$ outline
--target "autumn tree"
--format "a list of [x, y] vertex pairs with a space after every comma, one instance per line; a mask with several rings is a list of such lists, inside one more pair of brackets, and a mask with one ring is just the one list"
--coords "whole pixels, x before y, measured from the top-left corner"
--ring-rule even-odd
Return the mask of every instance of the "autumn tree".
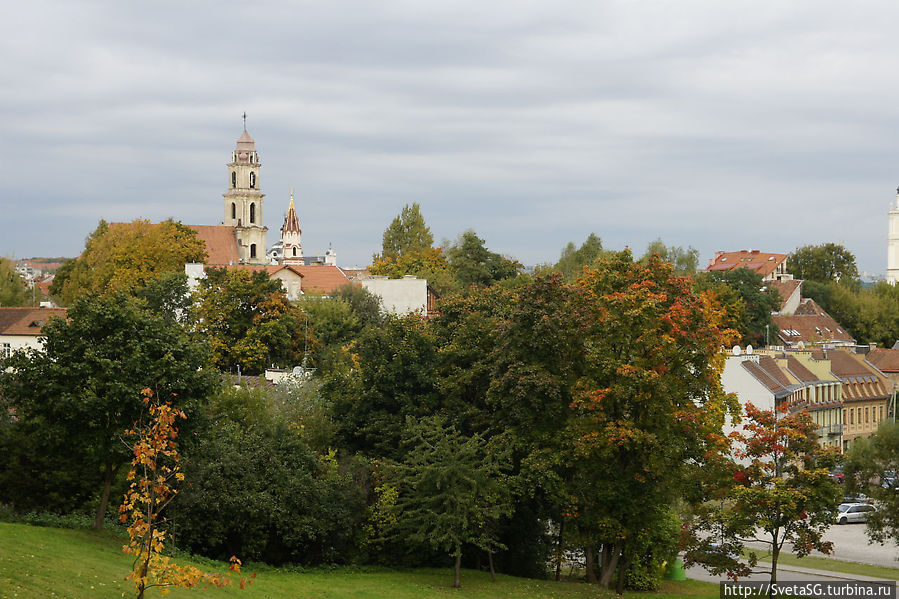
[[[163, 554], [168, 536], [165, 510], [178, 491], [177, 484], [185, 479], [180, 467], [180, 457], [177, 447], [178, 428], [174, 425], [177, 418], [186, 418], [185, 413], [154, 397], [151, 388], [142, 390], [143, 402], [148, 408], [149, 421], [125, 432], [125, 437], [133, 437], [131, 469], [127, 476], [130, 486], [119, 509], [120, 521], [128, 524], [129, 542], [122, 548], [125, 553], [134, 556], [132, 570], [128, 577], [135, 584], [138, 599], [142, 599], [148, 589], [174, 587], [193, 588], [201, 584], [223, 587], [231, 584], [231, 577], [220, 574], [208, 574], [193, 566], [179, 565]], [[232, 555], [230, 570], [240, 576], [241, 561]], [[241, 588], [253, 580], [239, 577]]]
[[184, 264], [190, 262], [203, 262], [206, 256], [205, 242], [197, 238], [194, 230], [171, 219], [155, 224], [145, 220], [139, 219], [129, 223], [107, 223], [101, 220], [97, 228], [85, 241], [85, 248], [79, 257], [66, 263], [58, 270], [50, 289], [51, 293], [66, 305], [72, 303], [76, 297], [85, 294], [103, 294], [111, 292], [132, 290], [146, 285], [165, 272], [183, 272]]
[[102, 529], [113, 481], [121, 466], [128, 462], [129, 453], [120, 441], [121, 434], [143, 413], [144, 406], [139, 399], [141, 389], [151, 385], [161, 394], [172, 398], [175, 406], [189, 414], [202, 404], [218, 383], [216, 375], [205, 369], [209, 359], [204, 346], [192, 342], [183, 328], [146, 309], [142, 302], [130, 296], [121, 293], [98, 297], [81, 296], [68, 310], [68, 320], [52, 319], [42, 328], [45, 341], [42, 349], [16, 352], [7, 362], [8, 370], [0, 373], [0, 392], [16, 415], [15, 428], [28, 436], [43, 440], [37, 447], [53, 455], [79, 454], [82, 463], [93, 468], [92, 480], [99, 498], [94, 526]]
[[209, 268], [200, 284], [194, 309], [197, 336], [212, 350], [214, 366], [226, 371], [238, 368], [249, 374], [258, 374], [272, 363], [285, 367], [297, 366], [302, 362], [305, 344], [305, 317], [302, 310], [289, 302], [278, 280], [271, 280], [264, 271], [230, 270], [219, 268]]
[[20, 274], [15, 271], [15, 263], [11, 260], [0, 257], [0, 307], [8, 307], [23, 306], [31, 302], [23, 279]]
[[426, 279], [433, 288], [441, 295], [450, 293], [459, 287], [442, 248], [427, 248], [422, 250], [407, 252], [395, 258], [388, 256], [375, 257], [374, 263], [369, 269], [370, 273], [374, 275], [386, 276], [390, 278], [401, 278], [407, 275], [413, 275], [417, 277]]
[[[808, 556], [814, 549], [826, 554], [832, 551], [832, 543], [824, 540], [824, 533], [834, 523], [840, 491], [829, 475], [837, 459], [835, 449], [819, 446], [814, 422], [806, 410], [789, 414], [787, 404], [775, 411], [761, 410], [747, 403], [745, 423], [732, 436], [735, 442], [732, 448], [731, 477], [720, 500], [707, 503], [699, 512], [694, 531], [696, 546], [687, 553], [687, 563], [700, 563], [714, 574], [726, 573], [732, 577], [741, 577], [753, 572], [770, 573], [770, 582], [777, 582], [777, 567], [785, 544], [790, 542], [797, 557]], [[771, 561], [770, 569], [757, 570], [759, 554], [748, 542], [761, 542], [767, 546]], [[745, 550], [748, 556], [744, 563], [741, 557]]]
[[392, 510], [396, 518], [397, 531], [407, 542], [422, 543], [447, 553], [454, 558], [454, 588], [459, 588], [463, 545], [474, 545], [490, 555], [501, 546], [491, 525], [510, 510], [509, 499], [503, 475], [505, 468], [503, 453], [488, 450], [487, 441], [477, 435], [465, 438], [441, 416], [418, 420], [407, 419], [404, 441], [409, 449], [401, 463], [394, 465], [393, 483], [400, 491]]
[[808, 280], [820, 282], [834, 281], [849, 284], [858, 279], [858, 272], [854, 255], [842, 245], [833, 243], [827, 243], [818, 245], [808, 245], [797, 248], [789, 256], [787, 262], [787, 270], [797, 279]]
[[422, 215], [418, 202], [411, 205], [405, 205], [400, 213], [383, 232], [381, 258], [387, 258], [396, 259], [404, 255], [430, 249], [433, 244], [433, 236]]

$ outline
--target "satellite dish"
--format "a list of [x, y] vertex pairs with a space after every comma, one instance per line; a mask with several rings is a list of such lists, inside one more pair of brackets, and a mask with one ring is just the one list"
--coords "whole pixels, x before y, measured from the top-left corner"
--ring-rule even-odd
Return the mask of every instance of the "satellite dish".
[[803, 350], [805, 346], [804, 342], [800, 341], [797, 343], [797, 347], [799, 350]]
[[747, 355], [751, 355], [753, 352], [753, 348], [751, 345], [747, 345], [746, 349], [746, 353]]
[[734, 356], [738, 356], [742, 353], [741, 349], [739, 345], [735, 345], [732, 349], [732, 353]]

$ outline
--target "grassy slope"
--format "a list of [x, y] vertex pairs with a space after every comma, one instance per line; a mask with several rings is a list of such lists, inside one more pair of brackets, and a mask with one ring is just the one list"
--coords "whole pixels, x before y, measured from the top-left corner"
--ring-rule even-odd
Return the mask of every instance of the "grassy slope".
[[[521, 599], [602, 597], [612, 599], [615, 595], [581, 583], [563, 583], [499, 576], [497, 583], [491, 583], [487, 574], [474, 571], [463, 571], [462, 590], [451, 589], [452, 574], [450, 570], [428, 569], [401, 571], [378, 570], [366, 572], [338, 568], [332, 571], [293, 573], [270, 569], [260, 571], [255, 583], [245, 591], [234, 588], [210, 590], [174, 590], [168, 597], [210, 597], [342, 599], [412, 599], [449, 597], [471, 599]], [[133, 596], [133, 587], [122, 579], [130, 570], [131, 559], [121, 553], [122, 539], [106, 534], [99, 534], [89, 531], [53, 529], [0, 522], [0, 597], [36, 598], [55, 597], [91, 598]], [[718, 595], [718, 585], [689, 581], [684, 583], [667, 583], [662, 593], [628, 593], [627, 597], [656, 599], [661, 596], [689, 599], [715, 599]], [[226, 565], [222, 564], [217, 571], [223, 571]], [[151, 597], [161, 596], [156, 591]]]

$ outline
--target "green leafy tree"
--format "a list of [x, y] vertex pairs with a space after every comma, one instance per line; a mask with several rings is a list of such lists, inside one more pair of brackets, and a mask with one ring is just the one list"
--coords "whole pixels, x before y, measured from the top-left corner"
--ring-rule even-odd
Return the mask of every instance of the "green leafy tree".
[[115, 294], [99, 298], [85, 296], [76, 300], [68, 312], [68, 320], [53, 319], [43, 327], [45, 342], [41, 351], [18, 351], [6, 362], [10, 370], [0, 373], [0, 390], [14, 411], [22, 429], [43, 439], [38, 446], [54, 455], [78, 455], [95, 470], [94, 480], [100, 495], [94, 526], [102, 527], [114, 478], [120, 467], [129, 460], [129, 453], [120, 439], [124, 431], [140, 418], [144, 408], [139, 398], [142, 389], [150, 387], [172, 399], [177, 408], [191, 415], [218, 384], [216, 375], [205, 369], [209, 358], [202, 345], [192, 343], [183, 329], [146, 310], [139, 301], [124, 294]]
[[370, 273], [374, 275], [386, 276], [390, 278], [401, 278], [407, 275], [413, 275], [427, 280], [430, 285], [441, 295], [448, 294], [457, 289], [458, 283], [441, 248], [428, 248], [423, 250], [407, 252], [395, 258], [389, 256], [375, 257], [374, 263], [369, 269]]
[[433, 246], [433, 236], [422, 215], [418, 202], [411, 205], [405, 205], [401, 212], [384, 231], [382, 242], [382, 249], [381, 258], [387, 258], [396, 259], [406, 254], [428, 250]]
[[270, 280], [264, 271], [231, 270], [211, 268], [206, 271], [207, 276], [200, 284], [194, 309], [197, 334], [212, 350], [214, 366], [224, 370], [240, 367], [244, 373], [259, 374], [271, 363], [290, 368], [301, 363], [306, 345], [305, 318], [302, 310], [289, 302], [278, 280]]
[[359, 285], [348, 284], [342, 286], [331, 296], [342, 299], [348, 303], [359, 322], [362, 327], [377, 327], [382, 326], [386, 318], [382, 311], [382, 303], [381, 298]]
[[579, 248], [573, 242], [569, 242], [562, 251], [559, 261], [554, 266], [538, 268], [539, 273], [547, 270], [561, 272], [566, 281], [572, 281], [580, 275], [584, 267], [590, 265], [598, 258], [608, 253], [602, 246], [601, 240], [595, 233], [591, 233]]
[[691, 246], [685, 248], [678, 246], [666, 246], [660, 238], [648, 244], [646, 252], [641, 259], [642, 262], [647, 262], [651, 256], [656, 255], [663, 261], [672, 264], [675, 275], [691, 275], [696, 273], [699, 260], [699, 251]]
[[0, 257], [0, 307], [10, 307], [23, 306], [30, 303], [31, 298], [27, 290], [23, 279], [15, 269], [15, 263], [11, 260]]
[[787, 269], [796, 279], [809, 280], [821, 282], [833, 281], [848, 284], [858, 281], [858, 272], [854, 255], [842, 245], [831, 243], [826, 243], [819, 245], [807, 245], [798, 248], [791, 253], [787, 261]]
[[51, 293], [65, 304], [69, 304], [77, 297], [83, 294], [102, 294], [119, 291], [126, 291], [145, 286], [165, 272], [183, 272], [184, 264], [190, 262], [202, 262], [206, 256], [205, 243], [197, 238], [195, 231], [177, 221], [167, 220], [155, 225], [146, 220], [139, 219], [129, 223], [107, 223], [101, 220], [97, 228], [87, 239], [81, 256], [64, 264], [57, 272], [50, 289]]
[[883, 544], [890, 541], [899, 543], [899, 497], [895, 475], [899, 470], [899, 424], [890, 420], [882, 422], [876, 433], [867, 438], [859, 438], [854, 441], [848, 453], [844, 467], [848, 492], [860, 492], [869, 496], [877, 503], [878, 509], [867, 516], [867, 534], [870, 540]]
[[745, 268], [740, 268], [729, 271], [718, 271], [699, 274], [695, 278], [694, 289], [698, 292], [711, 292], [723, 307], [725, 312], [725, 326], [737, 331], [743, 344], [759, 347], [766, 343], [766, 332], [777, 331], [770, 315], [780, 307], [781, 299], [777, 292], [765, 286], [762, 276]]
[[404, 439], [409, 449], [403, 461], [395, 466], [394, 483], [400, 491], [392, 510], [397, 520], [397, 532], [408, 542], [425, 544], [448, 553], [454, 558], [454, 588], [461, 588], [460, 577], [463, 545], [473, 545], [491, 554], [502, 546], [496, 538], [492, 524], [510, 511], [503, 474], [506, 466], [500, 453], [488, 449], [487, 442], [479, 436], [464, 437], [453, 426], [447, 426], [444, 417], [438, 416], [417, 421], [408, 418]]
[[487, 249], [482, 239], [478, 237], [474, 231], [470, 230], [463, 233], [456, 242], [447, 251], [449, 265], [459, 283], [466, 288], [473, 285], [480, 286], [488, 286], [499, 281], [516, 277], [523, 269], [522, 265], [516, 261], [504, 257]]
[[[777, 412], [760, 410], [748, 403], [744, 428], [736, 432], [733, 454], [736, 459], [730, 466], [732, 476], [721, 502], [709, 502], [700, 513], [696, 528], [701, 538], [687, 556], [687, 563], [701, 563], [714, 574], [728, 573], [731, 577], [741, 577], [753, 572], [770, 573], [770, 582], [776, 582], [778, 563], [785, 543], [791, 543], [797, 557], [807, 556], [814, 550], [829, 554], [833, 545], [822, 537], [835, 520], [840, 490], [829, 475], [836, 461], [835, 449], [819, 446], [816, 431], [817, 426], [806, 411], [786, 414], [786, 405]], [[770, 570], [757, 570], [759, 553], [745, 544], [750, 541], [761, 541], [767, 545], [771, 561]], [[749, 552], [746, 563], [739, 557], [745, 550]]]

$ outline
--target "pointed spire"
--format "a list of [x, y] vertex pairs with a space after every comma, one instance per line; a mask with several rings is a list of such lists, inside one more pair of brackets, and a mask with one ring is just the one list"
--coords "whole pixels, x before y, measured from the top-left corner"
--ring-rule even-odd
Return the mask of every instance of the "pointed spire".
[[284, 233], [294, 233], [298, 235], [301, 233], [299, 222], [295, 209], [293, 187], [291, 187], [290, 200], [289, 206], [282, 229], [282, 238]]

